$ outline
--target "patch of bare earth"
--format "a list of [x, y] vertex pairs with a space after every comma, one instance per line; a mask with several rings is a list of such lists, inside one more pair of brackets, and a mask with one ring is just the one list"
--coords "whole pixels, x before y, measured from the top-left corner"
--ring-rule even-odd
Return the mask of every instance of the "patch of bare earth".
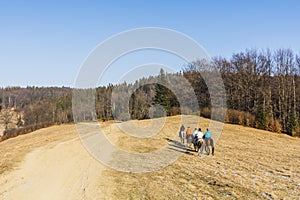
[[[183, 151], [178, 160], [161, 170], [144, 173], [131, 173], [121, 172], [105, 167], [88, 155], [84, 150], [77, 137], [74, 125], [55, 126], [26, 135], [11, 139], [0, 143], [0, 169], [6, 177], [23, 176], [30, 181], [32, 175], [26, 177], [26, 173], [37, 170], [40, 174], [55, 174], [55, 170], [63, 169], [66, 173], [61, 173], [62, 178], [58, 184], [48, 176], [44, 175], [43, 179], [46, 183], [51, 180], [53, 185], [59, 185], [70, 190], [60, 190], [59, 199], [202, 199], [299, 199], [300, 193], [300, 139], [241, 126], [226, 124], [216, 146], [215, 156], [204, 156], [199, 159], [193, 150]], [[150, 152], [165, 146], [176, 146], [177, 144], [172, 138], [177, 136], [180, 123], [180, 116], [168, 117], [164, 127], [156, 136], [142, 139], [128, 136], [119, 129], [117, 125], [110, 122], [101, 124], [102, 128], [110, 141], [120, 148], [132, 152]], [[4, 182], [1, 175], [0, 180], [0, 195], [22, 191], [7, 187], [14, 181]], [[210, 124], [208, 119], [199, 118], [198, 124], [189, 124], [192, 128], [197, 127], [206, 128]], [[26, 191], [37, 192], [42, 191], [46, 193], [52, 191], [36, 186]], [[142, 121], [133, 121], [140, 126], [145, 126], [150, 123], [147, 119]], [[46, 159], [49, 163], [44, 166], [43, 170], [38, 170]], [[65, 193], [72, 190], [73, 196]], [[57, 166], [62, 165], [61, 169]]]
[[103, 167], [99, 162], [92, 158], [82, 145], [77, 133], [74, 125], [61, 125], [39, 130], [30, 134], [8, 140], [0, 144], [1, 154], [6, 152], [5, 157], [1, 157], [2, 169], [3, 172], [0, 177], [0, 199], [21, 199], [25, 200], [40, 199], [59, 200], [72, 199], [88, 199], [103, 198], [107, 196], [106, 191], [101, 191], [101, 185], [105, 185], [104, 179], [101, 178]]

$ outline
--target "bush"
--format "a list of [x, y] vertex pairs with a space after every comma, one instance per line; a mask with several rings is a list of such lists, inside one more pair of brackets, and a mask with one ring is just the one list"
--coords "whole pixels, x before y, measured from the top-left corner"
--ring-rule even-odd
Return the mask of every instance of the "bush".
[[299, 127], [294, 136], [296, 137], [300, 137], [300, 127]]
[[274, 131], [277, 133], [281, 133], [282, 131], [282, 127], [280, 122], [278, 121], [280, 120], [274, 120]]
[[275, 132], [276, 127], [275, 126], [275, 120], [273, 119], [267, 118], [265, 124], [265, 130], [272, 131], [270, 132]]
[[15, 128], [9, 129], [4, 131], [0, 141], [2, 141], [10, 138], [17, 137], [19, 135], [26, 134], [42, 128], [45, 128], [50, 126], [54, 124], [53, 123], [45, 122], [46, 123], [42, 123], [35, 125], [31, 125], [20, 128]]
[[232, 110], [228, 109], [230, 110], [227, 110], [227, 114], [228, 116], [227, 118], [229, 119], [229, 123], [235, 124], [239, 124], [240, 118], [239, 120], [240, 116], [240, 111]]
[[244, 125], [244, 119], [242, 115], [240, 115], [242, 114], [238, 115], [238, 124], [240, 125]]
[[223, 122], [226, 120], [227, 110], [223, 108], [213, 108], [213, 110], [211, 112], [211, 119], [214, 120], [218, 121]]
[[181, 107], [171, 107], [170, 110], [170, 116], [172, 116], [177, 115], [181, 113], [180, 108]]
[[[267, 116], [263, 116], [263, 120], [259, 119], [258, 119], [253, 115], [251, 113], [240, 111], [229, 109], [228, 109], [226, 113], [225, 120], [224, 122], [227, 123], [236, 124], [245, 126], [249, 127], [253, 127], [278, 133], [282, 133], [282, 126], [279, 120], [274, 120], [274, 119]], [[203, 108], [201, 112], [201, 116], [206, 118], [210, 118], [211, 116], [211, 110], [208, 108]], [[300, 129], [299, 127], [298, 131], [295, 131], [291, 134], [294, 136], [299, 136], [300, 138]]]
[[206, 108], [203, 108], [200, 114], [200, 116], [204, 117], [205, 118], [211, 118], [211, 111], [208, 107], [204, 107]]
[[255, 116], [247, 112], [240, 111], [229, 109], [228, 108], [225, 120], [226, 124], [227, 123], [237, 124], [250, 127], [255, 127]]

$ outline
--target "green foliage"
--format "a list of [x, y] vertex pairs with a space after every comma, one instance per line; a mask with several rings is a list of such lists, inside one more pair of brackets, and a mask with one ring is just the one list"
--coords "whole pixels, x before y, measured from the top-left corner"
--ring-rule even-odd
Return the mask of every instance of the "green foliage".
[[[161, 69], [158, 78], [160, 82], [161, 83], [155, 84], [155, 88], [156, 96], [155, 94], [154, 104], [157, 104], [163, 106], [167, 114], [168, 115], [169, 115], [171, 106], [171, 104], [170, 100], [171, 94], [170, 90], [167, 88], [168, 84], [168, 82], [166, 76], [166, 75], [163, 69]], [[161, 113], [157, 114], [159, 115], [163, 114]], [[159, 112], [161, 111], [156, 111]]]
[[162, 85], [158, 84], [157, 83], [155, 89], [156, 93], [154, 101], [155, 105], [156, 104], [163, 106], [163, 107], [168, 115], [170, 113], [171, 103], [169, 97], [170, 99], [170, 93], [169, 89]]
[[287, 133], [293, 136], [296, 135], [297, 132], [299, 128], [299, 125], [295, 111], [294, 113], [292, 113], [289, 119], [287, 127]]
[[267, 126], [268, 116], [264, 109], [260, 109], [262, 110], [259, 110], [256, 117], [257, 121], [257, 128], [262, 129], [266, 129]]
[[[159, 77], [158, 75], [159, 83], [155, 85], [155, 97], [153, 101], [153, 104], [155, 104], [159, 105], [163, 107], [163, 109], [156, 109], [156, 114], [153, 116], [163, 116], [165, 111], [167, 116], [178, 114], [180, 113], [179, 108], [180, 106], [176, 96], [174, 94], [169, 88], [169, 83], [166, 75], [163, 69], [161, 69], [160, 72]], [[178, 83], [178, 88], [180, 88], [180, 83]]]

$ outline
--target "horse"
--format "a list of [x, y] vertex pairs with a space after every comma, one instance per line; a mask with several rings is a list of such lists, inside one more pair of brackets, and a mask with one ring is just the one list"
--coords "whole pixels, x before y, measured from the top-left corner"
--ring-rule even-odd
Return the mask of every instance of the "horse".
[[195, 151], [198, 152], [203, 144], [204, 144], [204, 140], [202, 139], [203, 138], [199, 139], [193, 142]]
[[[206, 138], [203, 140], [202, 138], [202, 143], [198, 149], [198, 155], [202, 154], [203, 149], [207, 153], [207, 155], [210, 155], [210, 145], [212, 149], [212, 155], [214, 155], [214, 143], [212, 138]], [[202, 152], [199, 152], [201, 148], [201, 147], [203, 148], [201, 151]], [[203, 145], [205, 146], [202, 147], [202, 144]]]

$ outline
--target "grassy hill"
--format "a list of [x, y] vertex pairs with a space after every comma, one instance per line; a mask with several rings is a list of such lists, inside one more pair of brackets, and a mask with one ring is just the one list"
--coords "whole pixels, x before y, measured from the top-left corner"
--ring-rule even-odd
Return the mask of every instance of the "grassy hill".
[[[104, 199], [277, 199], [281, 198], [294, 199], [300, 198], [300, 139], [281, 134], [277, 134], [261, 130], [234, 125], [226, 124], [216, 146], [215, 156], [205, 156], [199, 159], [194, 152], [189, 150], [182, 153], [179, 159], [175, 162], [161, 170], [144, 173], [129, 173], [116, 171], [106, 167], [100, 174], [97, 186], [102, 192]], [[22, 160], [26, 159], [25, 154], [37, 148], [44, 148], [43, 153], [64, 141], [77, 138], [76, 130], [74, 125], [61, 125], [39, 130], [30, 134], [20, 136], [0, 143], [0, 173], [9, 174], [17, 168], [22, 168]], [[148, 152], [165, 145], [172, 145], [171, 140], [166, 140], [178, 133], [177, 127], [180, 122], [180, 116], [168, 117], [164, 128], [154, 138], [140, 139], [128, 136], [118, 129], [117, 125], [112, 122], [107, 122], [100, 124], [108, 139], [118, 147], [133, 152]], [[198, 126], [203, 129], [208, 127], [209, 119], [199, 118]], [[139, 121], [132, 121], [140, 126], [145, 126], [151, 121], [147, 120]], [[0, 179], [0, 196], [4, 185]], [[63, 160], [59, 154], [56, 159]]]

